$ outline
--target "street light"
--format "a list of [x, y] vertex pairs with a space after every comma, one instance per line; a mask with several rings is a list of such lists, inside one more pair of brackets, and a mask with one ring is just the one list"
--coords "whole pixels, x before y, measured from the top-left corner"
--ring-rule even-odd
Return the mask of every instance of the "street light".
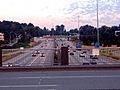
[[78, 14], [78, 31], [79, 37], [78, 38], [80, 42], [80, 25], [79, 20], [80, 16]]
[[98, 0], [96, 0], [97, 12], [97, 41], [99, 45], [99, 23], [98, 10]]

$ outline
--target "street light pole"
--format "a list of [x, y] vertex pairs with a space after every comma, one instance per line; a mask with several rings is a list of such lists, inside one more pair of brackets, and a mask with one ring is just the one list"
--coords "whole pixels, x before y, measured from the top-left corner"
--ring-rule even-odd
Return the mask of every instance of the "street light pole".
[[79, 27], [80, 29], [79, 20], [80, 16], [78, 14], [78, 28], [79, 40], [80, 42], [80, 30]]
[[97, 41], [99, 45], [99, 23], [98, 10], [98, 0], [96, 0], [97, 12]]
[[78, 16], [78, 32], [79, 30], [79, 14]]

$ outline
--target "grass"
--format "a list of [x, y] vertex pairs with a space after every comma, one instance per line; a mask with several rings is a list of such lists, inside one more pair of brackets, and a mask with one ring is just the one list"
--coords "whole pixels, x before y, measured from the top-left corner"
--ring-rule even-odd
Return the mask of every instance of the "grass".
[[10, 55], [12, 54], [7, 54], [2, 56], [2, 60], [3, 62], [13, 58], [23, 53], [24, 52], [20, 52], [15, 54]]
[[2, 54], [8, 54], [9, 53], [18, 51], [18, 49], [10, 49], [12, 50], [4, 51], [3, 50]]
[[38, 45], [42, 42], [31, 42], [30, 45], [30, 47], [33, 47]]
[[117, 60], [120, 60], [120, 55], [111, 53], [115, 50], [108, 49], [104, 49], [100, 51], [100, 54], [104, 56], [110, 57]]

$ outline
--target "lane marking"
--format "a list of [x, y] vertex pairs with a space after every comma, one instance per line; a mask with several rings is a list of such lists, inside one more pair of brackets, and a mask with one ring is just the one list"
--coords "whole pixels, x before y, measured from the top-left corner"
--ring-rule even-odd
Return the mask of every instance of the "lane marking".
[[39, 55], [27, 66], [31, 66], [40, 56], [40, 53]]
[[38, 84], [39, 86], [41, 83], [42, 79], [40, 77]]
[[19, 79], [52, 79], [57, 78], [55, 79], [59, 78], [57, 79], [62, 78], [120, 78], [120, 75], [114, 75], [106, 76], [108, 75], [104, 75], [100, 76], [48, 76], [34, 77], [19, 77], [5, 78], [0, 78], [0, 80], [6, 80]]
[[18, 88], [23, 87], [21, 88], [30, 87], [56, 87], [58, 85], [4, 85], [2, 86], [1, 84], [0, 88], [7, 88], [11, 87], [14, 88]]
[[53, 78], [59, 78], [57, 79], [62, 78], [113, 78], [111, 77], [119, 78], [120, 76], [120, 75], [116, 75], [106, 76], [102, 75], [104, 76], [49, 76], [35, 77], [18, 77], [21, 79], [35, 79], [39, 78], [46, 79], [51, 79], [49, 78], [53, 79], [51, 78], [55, 79]]
[[41, 89], [44, 90], [56, 90], [54, 89]]

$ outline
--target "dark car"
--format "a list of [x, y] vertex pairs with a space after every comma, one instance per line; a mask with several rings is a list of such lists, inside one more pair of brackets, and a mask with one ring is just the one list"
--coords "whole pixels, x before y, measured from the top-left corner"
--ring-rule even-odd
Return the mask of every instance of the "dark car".
[[83, 62], [83, 65], [89, 65], [89, 62]]
[[8, 67], [12, 67], [13, 65], [13, 63], [8, 63]]
[[82, 53], [78, 56], [83, 57], [87, 56], [86, 55], [85, 53]]
[[35, 57], [36, 55], [36, 53], [32, 53], [32, 57]]
[[74, 55], [74, 53], [72, 52], [70, 52], [70, 55]]
[[91, 60], [90, 63], [93, 64], [97, 64], [96, 60]]
[[45, 57], [44, 53], [41, 53], [41, 57]]
[[85, 51], [83, 51], [83, 53], [88, 53]]
[[98, 56], [96, 55], [90, 55], [90, 58], [93, 59], [98, 59]]

